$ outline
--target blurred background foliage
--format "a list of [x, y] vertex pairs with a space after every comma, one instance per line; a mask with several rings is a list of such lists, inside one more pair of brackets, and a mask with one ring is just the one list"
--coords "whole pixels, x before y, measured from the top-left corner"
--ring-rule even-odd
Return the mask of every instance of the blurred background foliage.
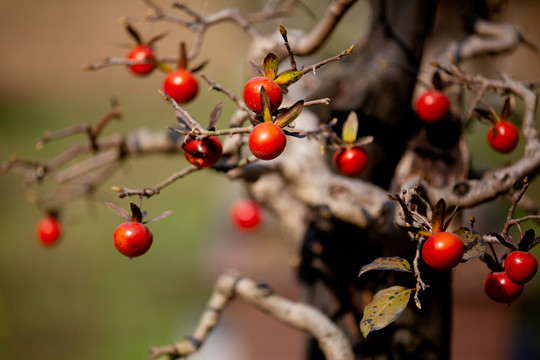
[[[142, 203], [151, 217], [171, 208], [173, 216], [149, 225], [155, 237], [151, 250], [142, 257], [130, 260], [117, 252], [112, 243], [112, 232], [122, 220], [103, 205], [110, 200], [126, 208], [129, 201], [116, 199], [109, 186], [116, 185], [138, 188], [157, 183], [186, 164], [182, 155], [148, 157], [131, 160], [91, 198], [75, 200], [62, 213], [64, 235], [59, 245], [46, 250], [37, 243], [34, 226], [44, 213], [26, 201], [27, 193], [20, 188], [20, 177], [13, 173], [0, 175], [0, 359], [140, 359], [145, 357], [148, 346], [166, 344], [179, 339], [193, 328], [210, 292], [213, 278], [225, 266], [234, 265], [249, 273], [251, 264], [269, 263], [263, 268], [269, 278], [282, 271], [286, 283], [294, 283], [294, 275], [287, 265], [288, 249], [276, 251], [285, 259], [279, 261], [265, 253], [265, 257], [241, 249], [261, 246], [255, 234], [239, 234], [229, 225], [227, 210], [233, 199], [243, 195], [241, 184], [229, 181], [211, 171], [196, 173], [165, 189], [161, 195]], [[142, 1], [3, 0], [0, 4], [2, 19], [0, 41], [0, 160], [7, 160], [13, 152], [22, 158], [45, 159], [55, 155], [74, 141], [84, 140], [82, 136], [56, 141], [37, 152], [34, 141], [45, 132], [84, 122], [96, 122], [109, 108], [109, 98], [117, 96], [124, 114], [123, 118], [110, 124], [104, 133], [127, 132], [140, 127], [158, 130], [176, 123], [172, 108], [157, 95], [163, 76], [159, 71], [144, 79], [134, 77], [123, 67], [113, 67], [94, 72], [81, 71], [83, 65], [110, 56], [123, 57], [131, 40], [117, 20], [122, 16], [142, 14], [147, 10]], [[223, 24], [208, 32], [201, 55], [193, 64], [210, 59], [204, 73], [238, 95], [250, 70], [245, 55], [249, 40], [235, 25]], [[361, 1], [348, 15], [319, 58], [335, 54], [356, 39], [359, 24], [363, 27], [368, 19], [365, 1]], [[517, 78], [539, 78], [538, 58], [520, 49], [516, 55], [492, 60], [494, 71], [502, 67]], [[213, 106], [219, 101], [224, 101], [223, 120], [235, 110], [222, 94], [207, 91], [201, 79], [198, 99], [184, 107], [204, 125]], [[473, 151], [473, 165], [501, 164], [501, 159], [485, 145], [483, 125], [477, 124], [469, 130]], [[152, 35], [167, 30], [171, 33], [157, 44], [157, 52], [171, 56], [177, 54], [179, 40], [190, 42], [191, 34], [183, 28], [158, 23], [152, 30]], [[235, 6], [256, 11], [264, 1], [193, 0], [186, 3], [204, 15], [227, 6]], [[532, 1], [516, 1], [521, 7], [510, 7], [508, 18], [536, 30], [532, 40], [538, 40], [538, 26], [530, 10]], [[270, 30], [279, 26], [307, 28], [316, 20], [305, 11], [296, 10], [293, 18], [271, 21], [261, 28]], [[531, 306], [538, 298], [538, 278], [512, 310], [527, 309], [525, 319], [539, 321], [536, 309]], [[500, 231], [508, 203], [502, 202], [498, 212], [489, 212], [490, 231]], [[327, 2], [306, 1], [316, 17], [321, 15]], [[480, 293], [484, 274], [473, 278], [471, 288]], [[266, 224], [259, 233], [275, 242], [275, 236]], [[240, 262], [238, 254], [256, 257], [250, 262]], [[299, 348], [302, 338], [282, 330], [289, 337], [296, 336], [294, 345]], [[230, 351], [230, 359], [240, 360], [239, 349]], [[538, 186], [534, 185], [529, 192], [539, 201]], [[525, 327], [529, 335], [539, 330], [527, 328], [532, 321], [526, 321]], [[168, 1], [158, 1], [160, 5], [170, 10]], [[266, 345], [268, 354], [276, 347]], [[480, 307], [489, 301], [482, 297]], [[230, 260], [219, 260], [221, 254]], [[460, 278], [466, 278], [465, 267]]]

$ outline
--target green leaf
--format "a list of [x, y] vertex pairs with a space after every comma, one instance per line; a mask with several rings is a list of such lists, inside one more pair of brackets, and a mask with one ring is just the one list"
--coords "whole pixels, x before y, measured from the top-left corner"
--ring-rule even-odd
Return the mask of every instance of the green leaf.
[[265, 57], [263, 64], [264, 74], [265, 77], [272, 79], [272, 80], [276, 78], [277, 73], [279, 66], [279, 59], [276, 54], [270, 53]]
[[360, 323], [360, 330], [365, 338], [370, 332], [382, 329], [397, 319], [405, 309], [408, 303], [413, 290], [400, 286], [395, 286], [382, 290], [376, 293], [372, 301], [365, 307], [362, 319]]
[[297, 118], [300, 114], [303, 108], [303, 104], [304, 102], [303, 100], [299, 100], [294, 104], [283, 112], [279, 113], [276, 117], [276, 119], [275, 123], [281, 128], [282, 128], [288, 125]]
[[360, 270], [358, 277], [359, 277], [366, 272], [372, 270], [392, 270], [412, 273], [412, 269], [410, 263], [405, 259], [398, 257], [379, 257], [369, 264], [364, 265]]
[[342, 132], [342, 139], [347, 143], [351, 144], [355, 142], [356, 140], [358, 129], [358, 117], [356, 113], [357, 112], [351, 111], [343, 125]]
[[462, 261], [466, 261], [475, 258], [479, 258], [483, 257], [486, 251], [486, 244], [481, 234], [477, 233], [474, 229], [472, 230], [465, 227], [461, 227], [452, 232], [461, 238], [464, 243], [465, 251], [463, 256]]
[[287, 87], [287, 86], [291, 85], [296, 82], [303, 76], [303, 72], [298, 70], [291, 70], [283, 73], [278, 76], [274, 80], [278, 85]]

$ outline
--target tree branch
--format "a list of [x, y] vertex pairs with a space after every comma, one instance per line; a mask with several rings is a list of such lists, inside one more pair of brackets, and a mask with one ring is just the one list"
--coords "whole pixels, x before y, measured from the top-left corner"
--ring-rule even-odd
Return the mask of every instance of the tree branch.
[[275, 293], [265, 285], [257, 283], [234, 271], [229, 271], [219, 276], [214, 286], [214, 290], [200, 319], [193, 333], [184, 340], [169, 346], [154, 347], [149, 350], [151, 354], [148, 360], [155, 359], [167, 355], [174, 357], [184, 357], [194, 353], [207, 339], [209, 334], [217, 325], [222, 312], [235, 296], [238, 296], [259, 310], [288, 326], [309, 333], [317, 339], [320, 348], [327, 360], [350, 360], [354, 359], [353, 351], [349, 342], [341, 330], [325, 315], [317, 309], [309, 305], [288, 300]]

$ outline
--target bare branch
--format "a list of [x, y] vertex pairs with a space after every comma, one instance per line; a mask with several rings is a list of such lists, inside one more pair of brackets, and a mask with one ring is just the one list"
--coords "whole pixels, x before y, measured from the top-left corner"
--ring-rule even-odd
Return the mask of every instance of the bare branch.
[[193, 333], [184, 340], [169, 346], [154, 347], [149, 350], [151, 354], [148, 360], [155, 359], [167, 355], [177, 357], [183, 357], [194, 353], [207, 339], [209, 334], [217, 325], [221, 315], [226, 306], [230, 303], [234, 296], [238, 296], [261, 311], [288, 326], [311, 334], [318, 341], [320, 349], [328, 360], [353, 360], [354, 356], [351, 345], [341, 330], [325, 315], [319, 310], [307, 304], [291, 301], [275, 293], [266, 286], [255, 282], [234, 271], [228, 271], [219, 277], [214, 286], [214, 290], [200, 319]]

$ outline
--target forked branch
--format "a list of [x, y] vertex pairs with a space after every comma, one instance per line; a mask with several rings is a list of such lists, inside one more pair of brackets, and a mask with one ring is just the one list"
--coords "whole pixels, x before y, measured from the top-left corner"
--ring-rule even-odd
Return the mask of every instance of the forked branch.
[[184, 340], [171, 345], [151, 348], [149, 360], [157, 359], [162, 356], [169, 356], [173, 358], [185, 357], [194, 353], [203, 345], [211, 331], [216, 327], [223, 311], [236, 295], [241, 298], [259, 310], [286, 325], [295, 329], [309, 333], [318, 341], [320, 349], [328, 360], [350, 360], [354, 359], [352, 348], [350, 343], [341, 330], [325, 315], [319, 310], [307, 304], [289, 300], [275, 293], [265, 285], [244, 277], [236, 271], [228, 271], [219, 277], [214, 286], [214, 290], [198, 323], [193, 333]]

